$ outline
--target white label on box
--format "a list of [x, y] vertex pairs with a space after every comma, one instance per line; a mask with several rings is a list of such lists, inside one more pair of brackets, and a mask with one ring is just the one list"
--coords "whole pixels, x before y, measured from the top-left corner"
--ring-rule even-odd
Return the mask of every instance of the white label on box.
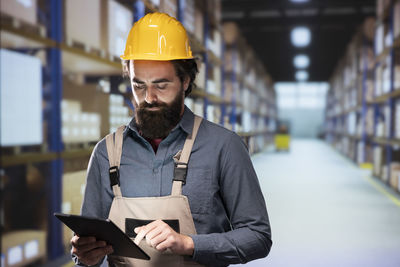
[[24, 246], [24, 254], [26, 259], [32, 258], [38, 255], [39, 255], [39, 241], [37, 240], [33, 240], [26, 242]]
[[[26, 145], [41, 144], [43, 140], [42, 127], [42, 69], [40, 59], [29, 55], [3, 49], [0, 49], [0, 112], [1, 116], [0, 123], [0, 145], [5, 146]], [[30, 131], [21, 131], [21, 125], [22, 125]], [[24, 74], [23, 79], [20, 78], [22, 72]]]
[[17, 247], [13, 247], [8, 250], [8, 265], [13, 265], [21, 262], [23, 258], [23, 255], [22, 246], [15, 246]]
[[81, 186], [81, 190], [79, 191], [81, 191], [81, 195], [84, 195], [86, 184], [82, 184]]
[[160, 0], [150, 0], [154, 5], [159, 6], [160, 4]]
[[62, 205], [62, 213], [70, 213], [71, 211], [71, 202], [63, 202]]
[[17, 0], [17, 2], [18, 2], [26, 8], [28, 8], [32, 7], [32, 0]]
[[63, 127], [62, 130], [62, 136], [65, 137], [69, 136], [70, 134], [69, 128], [65, 127]]
[[73, 121], [74, 123], [78, 123], [80, 119], [79, 114], [74, 114], [73, 117]]
[[82, 130], [82, 134], [83, 136], [87, 136], [89, 133], [89, 129], [87, 128], [83, 128]]
[[122, 37], [118, 37], [116, 41], [116, 49], [115, 53], [118, 55], [122, 55], [124, 53], [125, 45], [125, 41]]
[[77, 127], [73, 128], [73, 136], [78, 136], [80, 131], [79, 132], [79, 128], [75, 128]]

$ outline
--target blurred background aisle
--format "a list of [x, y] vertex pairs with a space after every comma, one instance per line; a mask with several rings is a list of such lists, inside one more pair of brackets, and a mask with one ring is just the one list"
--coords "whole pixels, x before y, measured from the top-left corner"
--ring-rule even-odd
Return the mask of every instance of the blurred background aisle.
[[70, 266], [69, 243], [72, 233], [54, 218], [53, 212], [79, 214], [85, 186], [86, 170], [90, 155], [96, 143], [119, 126], [129, 122], [134, 112], [130, 83], [122, 77], [120, 56], [123, 52], [125, 41], [132, 24], [149, 12], [165, 12], [181, 21], [187, 30], [194, 55], [198, 58], [199, 72], [196, 81], [197, 87], [184, 102], [194, 113], [235, 132], [242, 138], [254, 160], [270, 213], [273, 230], [274, 246], [269, 258], [248, 265], [263, 266], [400, 266], [400, 229], [398, 200], [400, 196], [400, 0], [116, 0], [0, 0], [0, 204], [1, 266]]
[[[394, 191], [387, 189], [379, 182], [373, 180], [369, 172], [358, 168], [350, 161], [330, 148], [326, 143], [320, 141], [305, 139], [298, 139], [293, 141], [291, 151], [287, 153], [278, 153], [264, 152], [253, 157], [254, 162], [267, 203], [271, 220], [274, 244], [269, 258], [246, 264], [246, 266], [311, 266], [343, 266], [347, 267], [360, 266], [377, 266], [394, 267], [399, 266], [400, 258], [399, 250], [400, 246], [400, 198], [396, 196]], [[377, 189], [386, 191], [392, 199]]]

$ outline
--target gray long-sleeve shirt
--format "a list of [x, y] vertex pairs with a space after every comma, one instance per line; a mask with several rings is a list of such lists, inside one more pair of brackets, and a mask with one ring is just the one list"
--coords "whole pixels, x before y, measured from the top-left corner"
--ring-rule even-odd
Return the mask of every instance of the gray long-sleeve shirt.
[[[197, 233], [192, 236], [194, 243], [194, 260], [208, 266], [225, 266], [236, 263], [244, 263], [254, 259], [267, 256], [272, 245], [269, 221], [265, 203], [258, 180], [246, 148], [239, 136], [232, 132], [216, 124], [203, 120], [193, 147], [188, 167], [187, 180], [182, 193], [188, 197]], [[120, 170], [120, 183], [122, 195], [126, 197], [146, 197], [165, 196], [171, 193], [174, 165], [173, 156], [182, 148], [187, 135], [191, 133], [195, 115], [186, 107], [180, 122], [160, 144], [156, 154], [151, 145], [138, 133], [134, 118], [125, 131]], [[108, 218], [109, 212], [113, 198], [113, 193], [110, 187], [109, 174], [109, 166], [105, 138], [97, 144], [94, 150], [88, 167], [87, 184], [82, 209], [82, 215]]]

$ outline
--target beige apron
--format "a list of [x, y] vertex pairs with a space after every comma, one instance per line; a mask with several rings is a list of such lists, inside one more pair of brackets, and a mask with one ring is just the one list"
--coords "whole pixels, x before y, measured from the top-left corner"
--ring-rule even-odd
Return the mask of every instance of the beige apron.
[[[161, 219], [168, 223], [173, 229], [182, 234], [187, 235], [195, 235], [196, 231], [190, 209], [187, 196], [182, 195], [182, 186], [186, 180], [187, 165], [191, 152], [202, 118], [195, 116], [192, 135], [189, 135], [186, 140], [182, 151], [179, 151], [174, 158], [175, 162], [174, 177], [172, 185], [171, 195], [162, 197], [126, 198], [122, 196], [119, 181], [119, 169], [122, 150], [123, 136], [124, 126], [119, 127], [115, 134], [115, 139], [112, 133], [106, 137], [107, 148], [110, 165], [110, 181], [114, 193], [114, 197], [109, 214], [109, 219], [113, 221], [118, 227], [133, 239], [135, 235], [133, 229], [137, 226], [144, 225], [154, 220]], [[140, 242], [139, 246], [150, 256], [151, 260], [149, 261], [138, 259], [115, 256], [109, 256], [108, 259], [111, 266], [153, 266], [171, 267], [202, 266], [186, 257], [174, 254], [169, 250], [160, 252], [146, 244], [146, 241], [135, 240], [135, 243]]]

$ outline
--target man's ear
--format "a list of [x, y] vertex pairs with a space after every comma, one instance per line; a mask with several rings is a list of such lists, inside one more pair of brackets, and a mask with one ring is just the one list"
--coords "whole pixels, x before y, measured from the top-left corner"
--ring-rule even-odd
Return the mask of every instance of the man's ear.
[[189, 86], [190, 80], [190, 79], [187, 75], [183, 83], [184, 92], [185, 90], [186, 92]]

